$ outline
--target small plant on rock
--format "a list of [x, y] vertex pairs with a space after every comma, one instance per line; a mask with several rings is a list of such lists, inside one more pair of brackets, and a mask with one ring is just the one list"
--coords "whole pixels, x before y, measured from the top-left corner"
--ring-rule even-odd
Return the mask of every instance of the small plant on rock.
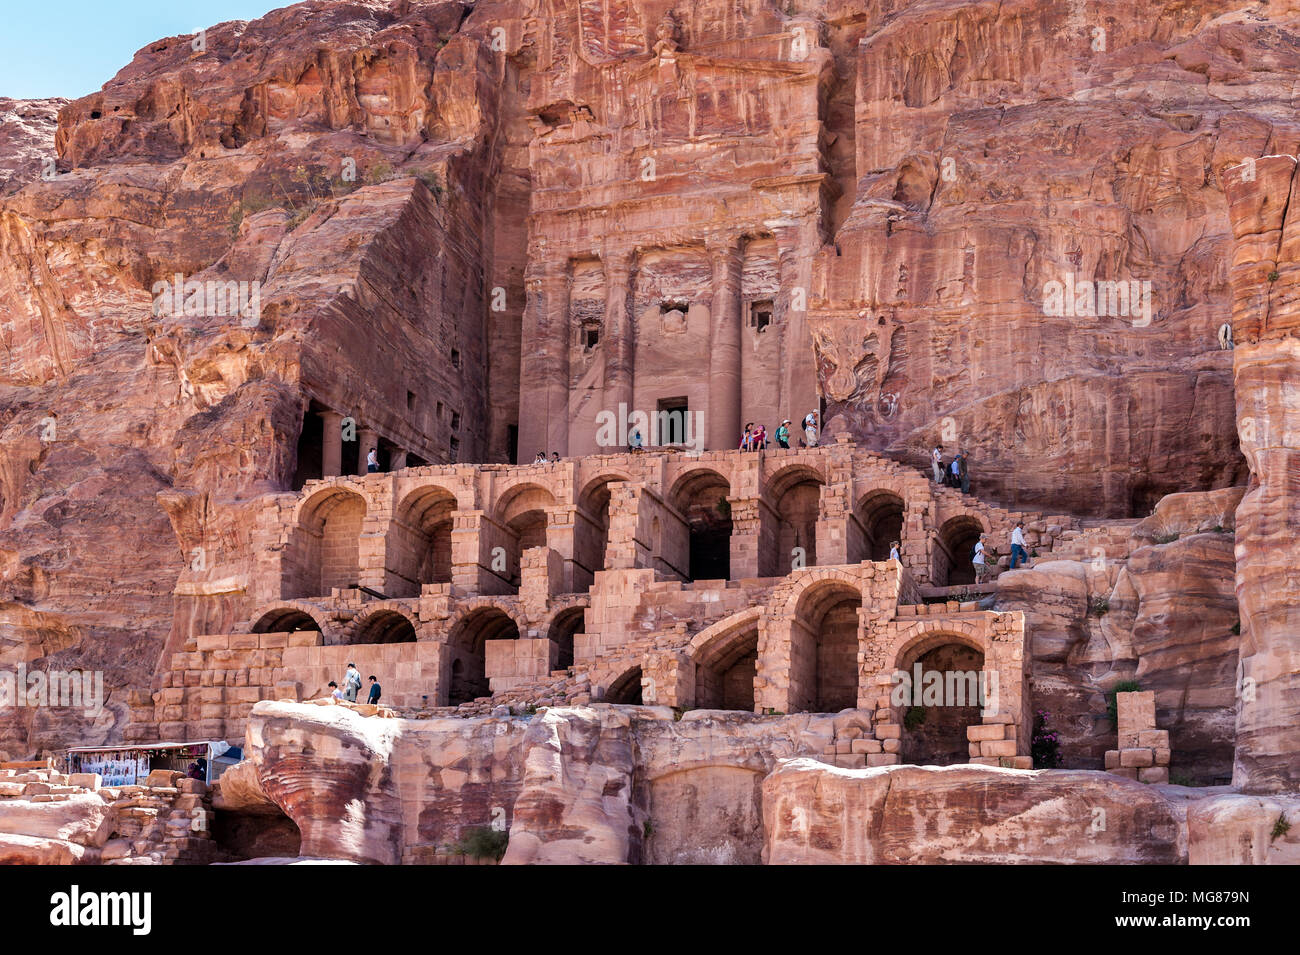
[[914, 730], [925, 722], [926, 718], [926, 711], [924, 707], [920, 706], [912, 706], [907, 711], [904, 717], [903, 723], [906, 729], [910, 731]]
[[1089, 607], [1089, 614], [1098, 617], [1104, 616], [1110, 610], [1108, 597], [1102, 596], [1096, 596], [1091, 599]]
[[1270, 839], [1270, 842], [1286, 835], [1289, 831], [1291, 827], [1284, 814], [1280, 814], [1273, 827]]

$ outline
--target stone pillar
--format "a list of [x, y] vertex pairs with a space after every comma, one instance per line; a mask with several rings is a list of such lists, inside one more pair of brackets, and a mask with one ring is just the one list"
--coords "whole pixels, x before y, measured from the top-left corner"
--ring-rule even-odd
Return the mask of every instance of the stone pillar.
[[635, 374], [635, 351], [634, 330], [629, 298], [631, 256], [625, 252], [608, 254], [603, 264], [606, 287], [605, 312], [605, 328], [608, 341], [605, 350], [604, 396], [605, 409], [618, 414], [622, 405], [624, 414], [632, 412]]
[[1236, 511], [1236, 585], [1241, 627], [1237, 681], [1237, 724], [1233, 786], [1250, 793], [1293, 792], [1300, 784], [1300, 594], [1295, 568], [1300, 560], [1300, 543], [1292, 530], [1300, 519], [1300, 500], [1296, 475], [1300, 473], [1300, 408], [1296, 383], [1300, 378], [1300, 308], [1296, 306], [1300, 277], [1293, 253], [1300, 231], [1300, 216], [1288, 199], [1297, 189], [1297, 161], [1289, 155], [1273, 155], [1225, 171], [1222, 177], [1235, 246], [1228, 277], [1232, 288], [1233, 364], [1239, 444], [1251, 471], [1251, 482]]
[[[803, 417], [818, 406], [820, 394], [808, 323], [808, 310], [812, 289], [812, 258], [821, 246], [817, 217], [811, 214], [775, 228], [773, 232], [778, 248], [778, 271], [784, 311], [781, 384], [778, 406], [793, 411], [789, 415], [800, 430]], [[819, 443], [825, 423], [819, 420]]]
[[342, 471], [342, 425], [343, 415], [334, 411], [323, 411], [318, 413], [322, 421], [322, 476], [326, 477], [339, 476]]
[[394, 471], [402, 469], [406, 467], [407, 451], [403, 449], [394, 449], [390, 454], [390, 470]]
[[559, 581], [560, 593], [575, 593], [574, 584], [575, 522], [577, 518], [577, 505], [560, 505], [546, 509], [547, 519], [546, 538], [548, 547], [558, 554], [562, 562], [561, 580]]
[[364, 475], [368, 473], [367, 466], [367, 458], [371, 448], [378, 448], [379, 437], [377, 432], [370, 428], [358, 428], [359, 449], [358, 453], [357, 474]]
[[760, 499], [742, 499], [728, 497], [732, 522], [732, 530], [730, 540], [730, 580], [738, 580], [760, 576], [760, 560], [771, 561], [773, 555], [762, 555], [760, 546], [763, 522], [763, 511], [766, 506]]
[[525, 283], [527, 296], [523, 321], [523, 340], [520, 380], [520, 429], [518, 461], [531, 461], [537, 450], [557, 451], [564, 457], [568, 452], [569, 344], [569, 268], [566, 260], [537, 259], [530, 265], [531, 273]]
[[725, 450], [738, 446], [742, 426], [741, 417], [741, 283], [742, 261], [740, 242], [736, 239], [727, 239], [710, 245], [709, 251], [713, 272], [713, 295], [710, 310], [710, 367], [708, 419], [706, 423], [707, 450]]

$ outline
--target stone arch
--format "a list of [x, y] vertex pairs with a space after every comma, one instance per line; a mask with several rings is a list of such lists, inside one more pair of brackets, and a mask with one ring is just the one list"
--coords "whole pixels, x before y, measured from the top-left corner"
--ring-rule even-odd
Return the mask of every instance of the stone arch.
[[490, 689], [486, 672], [486, 641], [500, 639], [518, 639], [521, 632], [520, 622], [506, 609], [492, 601], [475, 601], [449, 622], [446, 663], [448, 675], [446, 682], [446, 697], [449, 705], [457, 705], [490, 695]]
[[860, 497], [854, 507], [854, 518], [860, 531], [859, 546], [850, 549], [850, 563], [856, 563], [864, 560], [881, 561], [888, 559], [892, 541], [903, 541], [903, 530], [907, 508], [905, 496], [892, 489], [878, 488], [867, 492]]
[[452, 578], [452, 529], [458, 502], [454, 493], [440, 484], [425, 484], [412, 489], [401, 501], [396, 508], [385, 539], [385, 593], [394, 597], [418, 596], [424, 584], [450, 583]]
[[689, 580], [730, 579], [730, 545], [733, 526], [728, 499], [731, 489], [729, 480], [717, 471], [707, 467], [690, 469], [678, 478], [669, 496], [670, 505], [681, 514], [688, 527], [689, 539], [688, 576]]
[[[807, 464], [795, 464], [780, 470], [768, 482], [764, 495], [777, 517], [771, 546], [775, 546], [776, 562], [774, 570], [780, 575], [802, 566], [811, 567], [817, 565], [816, 530], [820, 514], [820, 493], [826, 482], [821, 471]], [[797, 563], [795, 548], [801, 548], [802, 564]]]
[[574, 643], [576, 634], [582, 631], [585, 624], [585, 612], [587, 608], [585, 603], [563, 608], [553, 613], [545, 629], [546, 636], [558, 647], [556, 669], [567, 669], [573, 666], [575, 651]]
[[346, 632], [346, 643], [353, 645], [362, 644], [383, 644], [417, 642], [417, 624], [405, 611], [391, 605], [378, 605], [366, 611], [355, 619]]
[[637, 665], [625, 671], [611, 682], [605, 692], [603, 701], [614, 704], [637, 705], [642, 705], [642, 671], [641, 664]]
[[502, 536], [500, 543], [505, 548], [506, 560], [505, 576], [513, 588], [520, 585], [520, 568], [523, 551], [529, 548], [548, 545], [548, 511], [556, 505], [554, 494], [537, 483], [521, 482], [511, 486], [498, 500], [494, 515]]
[[699, 708], [755, 711], [755, 686], [759, 638], [759, 621], [762, 615], [762, 607], [751, 607], [730, 616], [701, 631], [689, 644], [688, 653], [695, 664], [695, 706]]
[[366, 500], [357, 491], [335, 486], [321, 489], [301, 504], [296, 524], [292, 530], [282, 573], [282, 596], [286, 598], [327, 596], [333, 588], [355, 587], [359, 577], [359, 540], [367, 511]]
[[316, 631], [324, 634], [325, 630], [318, 618], [320, 610], [312, 605], [298, 602], [285, 602], [270, 605], [262, 608], [254, 615], [250, 633], [276, 633], [300, 631]]
[[791, 623], [789, 653], [789, 711], [835, 712], [857, 706], [859, 681], [858, 652], [859, 611], [863, 602], [863, 593], [858, 583], [840, 575], [815, 580], [798, 594]]
[[976, 541], [981, 533], [986, 533], [987, 529], [980, 517], [972, 513], [964, 513], [948, 518], [937, 531], [933, 550], [931, 579], [936, 586], [955, 586], [975, 583], [975, 573], [971, 558]]
[[949, 765], [968, 762], [969, 756], [968, 727], [982, 724], [982, 690], [986, 684], [988, 663], [982, 642], [961, 632], [941, 630], [925, 632], [906, 641], [894, 654], [895, 669], [907, 675], [905, 705], [899, 706], [895, 717], [902, 728], [900, 756], [903, 763], [919, 765]]
[[605, 569], [609, 539], [610, 519], [611, 485], [629, 480], [625, 475], [610, 472], [595, 478], [588, 482], [577, 498], [579, 515], [575, 524], [574, 561], [585, 573], [581, 582], [589, 586], [596, 572]]

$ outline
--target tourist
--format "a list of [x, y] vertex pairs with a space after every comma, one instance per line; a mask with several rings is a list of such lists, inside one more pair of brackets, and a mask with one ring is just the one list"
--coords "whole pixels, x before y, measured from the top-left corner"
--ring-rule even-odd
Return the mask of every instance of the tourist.
[[1024, 523], [1021, 521], [1016, 524], [1011, 536], [1011, 558], [1010, 569], [1016, 569], [1019, 563], [1027, 563], [1028, 558], [1023, 531]]
[[189, 766], [186, 775], [189, 778], [206, 781], [206, 758], [200, 757]]
[[367, 473], [374, 473], [379, 471], [379, 463], [377, 455], [377, 449], [372, 446], [367, 455]]
[[754, 450], [766, 450], [767, 442], [765, 426], [761, 424], [756, 426], [753, 438], [753, 446]]
[[776, 439], [779, 446], [784, 449], [789, 449], [789, 441], [790, 431], [789, 426], [791, 423], [790, 419], [784, 419], [776, 432]]
[[937, 444], [932, 451], [931, 455], [932, 459], [932, 470], [935, 484], [944, 484], [944, 471], [942, 461], [942, 445]]
[[537, 450], [533, 463], [534, 464], [543, 464], [547, 463], [547, 457], [544, 450]]
[[629, 437], [629, 451], [640, 453], [642, 450], [642, 437], [639, 428], [634, 428]]
[[981, 534], [975, 546], [972, 561], [975, 571], [976, 581], [983, 583], [987, 569], [985, 554], [984, 535]]
[[370, 684], [367, 702], [372, 705], [378, 704], [380, 700], [382, 690], [376, 676], [372, 674], [369, 677]]
[[958, 471], [960, 487], [963, 494], [970, 494], [970, 479], [967, 453], [963, 450], [958, 455], [957, 460], [961, 463]]
[[559, 463], [561, 459], [559, 452], [553, 451], [551, 457], [551, 463]]
[[344, 699], [344, 694], [343, 690], [339, 688], [338, 684], [334, 681], [329, 681], [328, 687], [332, 688], [331, 697], [335, 702], [342, 702]]
[[753, 449], [753, 440], [754, 436], [753, 431], [754, 424], [751, 422], [745, 425], [743, 434], [740, 443], [740, 450], [745, 451], [749, 451]]
[[961, 455], [957, 453], [949, 465], [947, 473], [949, 486], [956, 488], [960, 488], [960, 465]]
[[347, 701], [355, 703], [357, 700], [357, 696], [362, 684], [361, 677], [354, 663], [350, 662], [347, 666], [347, 670], [345, 676], [345, 691], [344, 696]]
[[812, 411], [807, 415], [803, 421], [803, 426], [805, 438], [805, 446], [809, 447], [813, 447], [817, 446], [818, 434], [818, 411]]
[[901, 559], [899, 549], [900, 544], [899, 541], [893, 541], [890, 546], [889, 559], [899, 561], [901, 564]]

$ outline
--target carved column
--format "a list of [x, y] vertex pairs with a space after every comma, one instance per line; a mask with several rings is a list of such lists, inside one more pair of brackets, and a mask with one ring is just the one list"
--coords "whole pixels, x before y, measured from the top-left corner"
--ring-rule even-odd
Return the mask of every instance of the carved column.
[[379, 437], [377, 432], [370, 428], [362, 428], [358, 430], [359, 448], [356, 474], [363, 475], [368, 474], [367, 463], [369, 453], [372, 448], [378, 449], [378, 443]]
[[605, 409], [626, 415], [632, 411], [635, 374], [635, 334], [630, 308], [629, 297], [631, 254], [619, 250], [606, 256], [604, 267], [606, 288], [605, 309], [605, 323], [608, 340], [605, 353], [604, 395]]
[[523, 341], [520, 378], [520, 423], [518, 461], [531, 461], [537, 451], [568, 453], [569, 340], [568, 315], [569, 281], [567, 261], [537, 261], [525, 283], [527, 297], [523, 320]]
[[740, 240], [730, 238], [710, 244], [709, 252], [713, 273], [713, 296], [710, 311], [710, 329], [709, 404], [706, 432], [709, 450], [729, 449], [738, 446], [741, 430], [741, 283], [742, 261]]
[[343, 415], [334, 411], [317, 412], [322, 421], [322, 477], [340, 476], [342, 470], [342, 426]]

